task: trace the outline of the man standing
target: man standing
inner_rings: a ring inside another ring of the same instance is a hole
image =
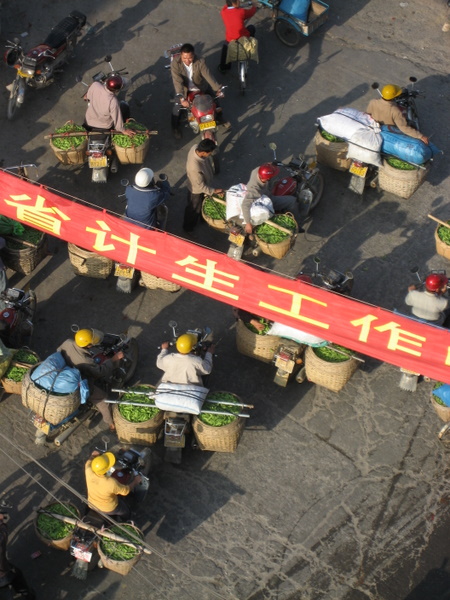
[[[151,229],[157,226],[157,208],[162,204],[168,200],[170,193],[170,187],[167,178],[155,183],[153,170],[149,168],[141,168],[135,176],[135,184],[131,186],[127,186],[125,194],[127,201],[126,213],[127,220],[143,227],[147,229]]]
[[[226,4],[221,11],[221,15],[225,28],[225,37],[226,43],[222,46],[221,61],[219,67],[219,71],[223,72],[230,69],[231,65],[226,63],[227,51],[229,42],[236,40],[242,37],[255,37],[255,29],[254,25],[250,25],[246,26],[246,21],[254,15],[257,9],[256,5],[246,9],[242,8],[240,0],[226,0]]]
[[[176,96],[172,116],[172,127],[175,138],[180,140],[181,134],[179,125],[181,109],[189,107],[188,94],[191,91],[200,91],[204,93],[210,93],[208,86],[212,89],[211,95],[218,97],[223,97],[221,86],[215,79],[206,65],[204,59],[198,58],[194,52],[194,48],[191,44],[187,43],[181,47],[179,56],[172,61],[171,66],[171,73]],[[217,115],[217,121],[227,129],[230,129],[230,123],[224,121],[222,111],[216,99]]]
[[[183,228],[186,232],[192,232],[200,217],[202,204],[205,194],[209,195],[221,193],[222,189],[212,187],[213,171],[210,157],[216,147],[215,143],[209,139],[204,139],[197,145],[192,146],[188,154],[186,165],[186,170],[189,190],[188,197],[188,203],[186,207],[184,215]]]

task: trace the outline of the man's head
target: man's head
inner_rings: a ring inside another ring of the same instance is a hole
[[[447,290],[448,279],[445,275],[437,273],[433,273],[428,275],[425,281],[425,287],[428,292],[437,294],[441,295]]]
[[[190,66],[194,60],[194,49],[193,45],[189,43],[184,43],[180,50],[181,59],[183,63],[187,66]]]
[[[106,474],[111,467],[115,464],[116,460],[115,455],[110,452],[106,452],[92,459],[91,466],[92,471],[98,476],[102,476]]]
[[[198,155],[204,157],[205,157],[209,155],[216,149],[216,145],[214,141],[210,139],[207,138],[200,141],[196,149]]]
[[[258,176],[260,180],[264,183],[270,180],[278,174],[280,170],[277,166],[270,163],[265,163],[259,167],[258,172]]]
[[[154,177],[154,173],[152,169],[148,168],[143,168],[138,171],[135,177],[135,185],[139,187],[144,188],[150,186],[153,181]]]
[[[95,329],[82,329],[77,331],[75,335],[75,342],[78,346],[83,348],[95,345],[101,343],[103,338],[103,334],[99,331]]]
[[[392,100],[402,94],[402,88],[396,85],[392,84],[387,84],[389,85],[384,86],[381,91],[381,95],[383,99],[388,101]]]

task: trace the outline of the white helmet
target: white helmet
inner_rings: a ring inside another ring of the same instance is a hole
[[[138,171],[135,177],[135,184],[139,187],[144,188],[149,186],[152,181],[154,177],[154,173],[152,169],[148,168],[143,168]]]

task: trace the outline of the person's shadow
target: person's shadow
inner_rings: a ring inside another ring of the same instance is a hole
[[[403,600],[448,600],[450,597],[450,572],[446,569],[449,558],[445,557],[440,568],[431,569],[424,578]]]

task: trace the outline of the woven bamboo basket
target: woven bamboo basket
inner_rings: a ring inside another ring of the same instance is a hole
[[[46,234],[42,234],[41,239],[37,245],[33,247],[29,246],[25,246],[20,249],[13,249],[6,246],[3,250],[2,258],[7,267],[17,272],[25,275],[29,275],[43,259],[47,254],[47,248],[48,238]],[[20,243],[20,238],[16,237],[15,240]]]
[[[161,289],[165,291],[172,292],[176,292],[180,290],[181,286],[173,282],[155,276],[147,273],[141,272],[139,284],[144,287],[151,289]]]
[[[236,419],[227,425],[219,427],[215,427],[205,424],[195,415],[192,422],[193,431],[200,450],[219,452],[227,452],[231,453],[236,451],[245,426],[245,417],[236,417]]]
[[[352,160],[347,158],[348,146],[348,142],[331,142],[327,140],[321,135],[320,131],[317,131],[315,138],[315,142],[317,161],[322,164],[334,169],[343,171],[347,171],[350,167]]]
[[[128,148],[124,148],[117,145],[118,144],[113,144],[116,154],[118,159],[121,164],[143,164],[149,148],[150,142],[149,136],[144,143],[139,146],[132,146]]]
[[[333,391],[338,392],[344,387],[358,367],[359,363],[355,358],[349,358],[348,360],[340,362],[328,362],[318,357],[315,353],[313,348],[308,346],[305,353],[305,362],[306,376],[309,381],[317,384]]]
[[[91,251],[85,250],[79,247],[74,244],[68,243],[68,247],[69,259],[73,268],[74,272],[78,275],[86,276],[95,278],[106,279],[110,274],[113,268],[114,261],[106,257]]]
[[[85,139],[79,146],[72,148],[68,150],[62,150],[56,147],[50,138],[50,146],[54,153],[56,157],[62,164],[67,165],[79,165],[84,164],[87,160],[87,156],[86,154],[88,142],[87,135]]]
[[[59,423],[64,419],[69,416],[79,407],[81,399],[79,389],[70,394],[62,395],[56,395],[39,387],[36,383],[31,380],[31,374],[36,367],[32,367],[24,376],[22,381],[21,396],[23,405],[42,417],[48,422],[55,425]]]
[[[406,171],[394,168],[388,164],[386,160],[383,160],[383,166],[379,168],[378,181],[380,189],[391,193],[399,197],[406,199],[410,198],[423,182],[428,174],[429,166],[424,169],[416,169]]]
[[[34,527],[37,537],[44,543],[49,546],[65,551],[69,550],[72,536],[72,532],[65,537],[57,540],[55,540],[45,537],[43,533],[39,529],[37,523],[39,515],[37,515],[34,521]],[[75,513],[74,518],[80,518],[80,513],[78,509],[74,506],[72,504],[68,504],[71,510]],[[51,512],[52,506],[54,506],[54,503],[44,508]]]
[[[116,428],[116,432],[120,442],[124,443],[137,444],[145,446],[150,446],[156,443],[162,430],[164,422],[164,418],[163,411],[159,411],[152,419],[138,423],[129,422],[120,412],[119,407],[116,403],[113,407],[113,418]],[[147,385],[148,389],[155,389],[154,386]],[[132,393],[132,387],[128,390]]]
[[[215,219],[207,215],[204,211],[204,206],[206,199],[205,197],[202,204],[202,216],[205,221],[211,227],[221,232],[225,233],[229,233],[229,227],[225,219]]]
[[[101,541],[98,545],[98,552],[100,556],[103,566],[108,569],[122,575],[127,575],[131,570],[135,566],[142,556],[143,551],[139,551],[136,556],[129,560],[119,561],[113,559],[106,555],[102,548]],[[138,528],[133,525],[133,527],[136,531],[137,537],[144,538],[143,534]],[[132,526],[128,522],[126,527]],[[105,531],[109,531],[108,529]]]
[[[236,343],[238,352],[242,354],[259,360],[266,363],[272,363],[276,351],[279,345],[282,341],[281,337],[270,335],[259,335],[249,330],[243,321],[239,319],[236,325]]]
[[[449,422],[450,420],[450,407],[442,405],[437,402],[436,401],[433,394],[433,389],[431,392],[431,402],[434,409],[436,413],[441,420],[445,422]]]
[[[277,244],[271,244],[264,241],[255,233],[255,237],[258,244],[261,248],[262,252],[275,258],[280,259],[284,257],[289,251],[295,242],[298,231],[298,226],[296,222],[296,231]],[[290,217],[295,220],[291,213],[285,213]]]
[[[435,232],[436,252],[440,255],[447,259],[450,259],[450,245],[447,244],[441,240],[438,234],[438,230],[440,226],[440,225],[436,228]]]
[[[6,393],[13,394],[21,395],[22,385],[22,380],[17,382],[8,378],[6,375],[1,378],[1,382],[4,389]],[[18,361],[13,358],[10,364],[10,367],[18,367],[30,369],[34,366],[33,365],[19,361]],[[27,348],[27,351],[35,356],[38,363],[39,359],[37,354]]]

